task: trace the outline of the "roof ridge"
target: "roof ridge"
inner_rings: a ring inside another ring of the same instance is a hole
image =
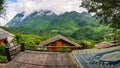
[[[54,42],[58,40],[63,40],[67,42],[76,46],[80,46],[80,45],[72,41],[61,35],[57,35],[53,37],[52,37],[47,40],[44,41],[40,43],[38,47],[41,46],[46,45],[50,43]]]
[[[5,30],[1,28],[0,29],[0,39],[4,39],[8,37],[9,36],[14,36],[14,35]]]

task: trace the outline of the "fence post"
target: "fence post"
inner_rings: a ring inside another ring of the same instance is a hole
[[[25,44],[24,43],[20,43],[21,45],[21,51],[25,51],[25,46],[24,48]]]
[[[10,61],[12,60],[10,55],[9,44],[7,40],[8,39],[4,40],[5,46],[6,44],[5,51],[7,57],[7,60]]]
[[[7,55],[7,60],[10,61],[12,60],[10,54],[9,48],[8,45],[5,49],[6,57]]]

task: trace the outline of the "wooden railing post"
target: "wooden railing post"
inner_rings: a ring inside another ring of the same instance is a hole
[[[6,44],[5,51],[7,58],[7,60],[10,61],[12,60],[10,53],[9,46],[9,44],[7,40],[8,39],[4,40],[5,46]]]
[[[24,43],[20,43],[21,45],[21,51],[25,51],[25,46],[24,48],[25,44]]]
[[[10,61],[12,60],[11,57],[10,53],[9,48],[8,46],[5,47],[5,51],[7,58],[7,60]]]

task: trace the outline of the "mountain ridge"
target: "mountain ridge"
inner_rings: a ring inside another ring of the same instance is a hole
[[[35,12],[31,14],[25,18],[23,20],[24,15],[22,14],[18,14],[19,16],[16,15],[7,25],[9,25],[8,29],[12,28],[11,29],[14,33],[15,31],[19,33],[38,35],[43,36],[47,36],[51,35],[53,36],[59,34],[72,38],[78,40],[82,40],[84,39],[89,40],[93,39],[91,40],[100,40],[98,41],[105,39],[106,35],[104,34],[109,33],[110,33],[110,30],[106,28],[103,27],[106,27],[102,25],[102,27],[89,13],[85,12],[79,13],[75,11],[70,12],[66,12],[63,14],[57,15],[54,13],[50,11],[49,11],[45,10],[47,11]],[[22,18],[22,22],[21,20]]]
[[[84,16],[83,17],[84,19],[85,16],[83,15],[89,15],[89,18],[91,18],[91,21],[93,19],[92,16],[90,17],[90,14],[86,13],[88,12],[79,13],[75,11],[69,12],[65,12],[65,13],[60,15],[56,15],[56,14],[50,11],[46,10],[42,11],[44,10],[42,10],[38,12],[34,12],[28,16],[24,18],[25,14],[24,16],[24,12],[22,13],[17,14],[11,21],[6,24],[7,27],[16,27],[21,26],[21,25],[30,21],[33,19],[38,19],[43,21],[47,20],[52,21],[50,20],[55,20],[57,18],[64,17],[65,18],[74,19],[76,22],[80,19],[80,17]],[[75,20],[77,15],[78,16],[79,16],[77,19],[77,20]],[[79,18],[79,19],[78,19],[78,18]]]

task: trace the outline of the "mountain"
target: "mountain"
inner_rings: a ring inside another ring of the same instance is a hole
[[[78,40],[86,39],[87,40],[101,40],[105,39],[105,35],[108,31],[109,32],[111,31],[105,27],[100,25],[89,13],[85,12],[79,13],[75,11],[70,12],[66,12],[62,14],[58,15],[57,15],[53,12],[46,10],[42,10],[38,12],[35,12],[27,16],[25,16],[24,12],[22,13],[17,14],[10,22],[5,25],[10,28],[8,29],[11,30],[16,33],[18,32],[20,33],[24,33],[38,35],[46,36],[51,35],[53,36],[57,34],[61,34],[68,37]]]
[[[42,10],[38,12],[35,12],[31,14],[30,15],[25,17],[24,12],[22,13],[17,14],[10,22],[6,24],[6,26],[11,27],[20,27],[18,26],[31,27],[29,28],[34,27],[34,29],[46,29],[47,27],[51,28],[52,26],[50,25],[55,25],[55,27],[57,23],[58,25],[58,22],[61,22],[61,25],[64,24],[65,20],[68,24],[69,22],[73,22],[77,25],[80,26],[87,25],[94,22],[94,20],[91,16],[91,15],[85,12],[81,13],[75,12],[77,11],[67,12],[65,13],[60,15],[56,15],[56,14],[50,11],[46,10],[42,11],[44,10]],[[59,24],[60,26],[60,23]]]
[[[10,22],[5,25],[10,27],[11,26],[17,26],[21,24],[23,20],[22,20],[24,16],[24,12],[22,13],[18,13]]]
[[[78,30],[80,26],[94,25],[95,21],[90,14],[86,12],[80,13],[79,13],[75,11],[70,12],[66,12],[60,15],[56,15],[56,14],[50,11],[46,10],[42,10],[38,12],[35,12],[31,14],[30,15],[25,17],[24,12],[22,13],[17,14],[6,26],[9,27],[23,28],[27,30],[27,29],[30,30],[30,29],[33,30],[37,31],[42,32],[41,34],[45,32],[43,31],[46,31],[50,33],[52,32],[57,33],[67,34],[69,35],[73,33],[74,31]]]
[[[75,31],[79,29],[80,26],[93,25],[94,25],[95,21],[90,14],[86,13],[88,12],[79,13],[75,11],[70,12],[66,12],[60,15],[56,15],[56,14],[50,11],[46,10],[42,10],[38,12],[35,12],[31,14],[30,15],[25,17],[24,12],[22,13],[17,14],[10,22],[5,25],[8,27],[18,27],[28,29],[37,30],[41,30],[39,31],[44,30],[44,32],[47,28],[47,30],[50,29],[54,32],[55,31],[59,33],[63,33],[63,32],[67,34],[70,34]]]
[[[47,11],[40,10],[42,11],[38,12],[35,12],[31,14],[30,15],[25,17],[24,14],[24,12],[22,13],[17,14],[10,22],[5,25],[8,27],[16,27],[23,26],[32,27],[39,28],[36,26],[40,26],[42,27],[38,27],[41,29],[45,27],[47,27],[47,26],[50,22],[51,21],[57,17],[57,15],[50,11],[45,10]]]

